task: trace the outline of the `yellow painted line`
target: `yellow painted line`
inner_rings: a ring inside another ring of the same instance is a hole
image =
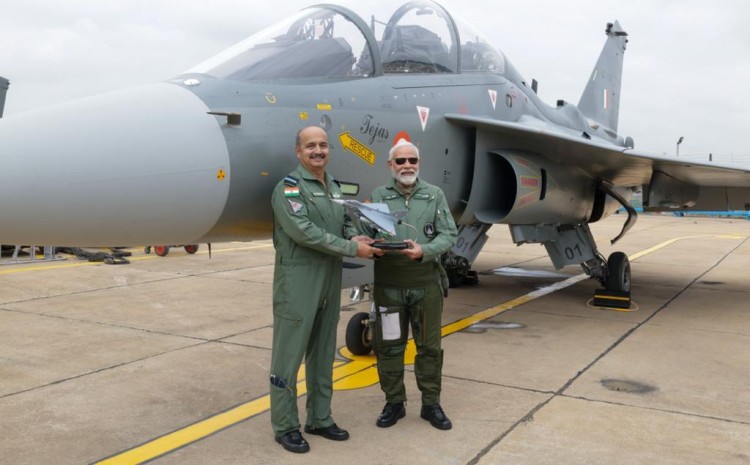
[[[620,297],[608,295],[603,295],[594,293],[594,297],[597,298],[601,297],[610,300],[616,300],[627,301],[630,299],[627,297]]]
[[[633,261],[641,257],[649,254],[655,251],[668,246],[676,242],[683,240],[691,239],[712,237],[720,239],[724,239],[741,240],[747,237],[747,236],[739,234],[727,234],[723,235],[707,234],[697,235],[685,236],[671,239],[657,245],[634,254],[629,257],[630,261]]]
[[[699,237],[701,236],[689,236],[687,237],[677,238],[671,239],[650,248],[634,254],[629,257],[629,260],[632,261],[649,254],[657,250],[661,249],[678,241],[684,239]]]
[[[260,414],[270,409],[270,396],[266,395],[214,416],[160,437],[142,445],[101,461],[97,464],[110,465],[139,464],[165,454]],[[358,389],[371,386],[378,382],[375,356],[354,356],[345,348],[340,348],[340,354],[350,357],[351,361],[335,366],[333,371],[334,389],[339,390]],[[475,314],[443,327],[442,332],[443,337],[466,328],[476,323],[588,278],[584,273]],[[413,364],[416,351],[413,339],[409,339],[405,360],[405,364]],[[306,394],[305,379],[299,379],[297,385],[298,396]],[[299,375],[304,376],[304,365]]]
[[[185,445],[189,444],[265,411],[270,408],[270,396],[263,397],[239,406],[185,428],[173,432],[151,441],[143,445],[99,462],[99,464],[139,464],[153,459]]]
[[[269,242],[267,243],[257,244],[249,246],[236,247],[232,248],[212,249],[212,253],[217,253],[233,251],[250,250],[255,249],[272,247],[274,245]],[[203,249],[199,250],[196,254],[209,254],[207,247]]]
[[[107,465],[139,464],[156,458],[186,445],[197,441],[217,432],[267,411],[270,409],[270,395],[265,395],[252,401],[240,405],[201,421],[155,439],[137,447],[98,462],[96,464]],[[366,369],[375,364],[373,356],[371,361],[357,361],[338,363],[333,375],[334,379],[344,379],[360,370]],[[297,384],[297,393],[299,397],[307,393],[303,366],[300,372],[300,378]]]
[[[72,258],[77,262],[65,263],[59,263],[47,265],[43,265],[41,260],[39,264],[25,267],[4,269],[0,271],[0,275],[15,274],[38,271],[43,271],[59,269],[72,268],[85,266],[106,265],[102,262],[92,262],[80,260],[74,257]],[[249,246],[221,249],[213,249],[211,253],[220,253],[232,251],[247,250],[272,247],[272,243],[266,243]],[[131,257],[124,257],[131,261],[151,260],[156,258],[163,259],[167,259],[167,257],[160,257],[154,254]],[[200,250],[195,254],[208,254],[208,250]],[[8,266],[14,266],[11,262]],[[114,266],[121,266],[119,265],[111,265]]]
[[[270,409],[270,395],[266,395],[206,419],[165,435],[96,463],[96,465],[135,465],[151,460],[263,413]],[[373,355],[355,356],[343,346],[338,352],[350,360],[346,362],[335,362],[333,372],[334,390],[358,389],[371,386],[378,382],[376,359]],[[477,313],[443,326],[441,332],[443,337],[465,329],[473,325],[589,278],[586,274],[582,273]],[[666,247],[679,240],[702,237],[723,237],[711,235],[701,235],[672,239],[633,255],[633,260]],[[405,355],[405,364],[413,364],[416,351],[414,341],[409,339]],[[297,386],[298,396],[306,394],[304,364],[300,370]],[[741,239],[746,236],[729,236],[733,239]]]

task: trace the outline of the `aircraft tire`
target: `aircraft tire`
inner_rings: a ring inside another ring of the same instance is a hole
[[[366,312],[357,312],[348,322],[345,335],[347,349],[354,355],[368,355],[372,349],[372,339],[370,327],[367,323],[370,315]]]
[[[195,254],[198,250],[200,245],[194,244],[190,245],[185,245],[184,247],[185,251],[189,254]]]
[[[616,291],[629,292],[631,283],[631,270],[629,260],[626,254],[622,252],[614,252],[608,257],[607,263],[608,273],[605,286],[607,289]]]
[[[164,246],[153,246],[153,251],[154,249],[155,254],[161,257],[165,257],[169,252],[170,247],[166,245]]]
[[[467,281],[467,277],[470,272],[470,264],[466,258],[457,256],[453,256],[445,260],[443,264],[448,280],[449,288],[457,288],[463,286]]]
[[[446,272],[448,277],[449,287],[452,288],[456,288],[461,287],[464,283],[466,275],[461,273],[457,269],[447,269]]]

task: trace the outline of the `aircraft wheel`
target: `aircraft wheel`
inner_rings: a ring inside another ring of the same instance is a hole
[[[165,245],[166,246],[153,246],[154,251],[156,255],[162,257],[166,256],[169,252],[170,247]]]
[[[451,288],[461,287],[465,282],[470,269],[470,264],[464,257],[454,257],[454,259],[444,265],[448,279],[450,289]]]
[[[465,280],[466,275],[461,273],[458,269],[453,268],[451,269],[447,269],[446,272],[448,277],[449,287],[454,288],[461,287]]]
[[[194,254],[198,251],[199,247],[199,245],[185,245],[184,247],[185,251],[189,254]]]
[[[347,325],[345,337],[348,350],[355,355],[368,355],[372,349],[372,332],[369,323],[369,314],[366,312],[358,312],[350,319]]]
[[[614,252],[609,257],[607,261],[608,275],[606,281],[606,288],[610,290],[629,292],[631,284],[631,270],[629,260],[626,254],[622,252]]]

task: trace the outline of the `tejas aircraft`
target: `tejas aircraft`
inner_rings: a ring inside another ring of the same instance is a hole
[[[493,224],[508,224],[514,243],[543,243],[556,269],[576,263],[610,290],[629,291],[631,270],[626,255],[618,251],[606,258],[600,254],[588,226],[623,207],[628,213],[620,238],[634,222],[637,214],[629,202],[634,191],[642,189],[644,210],[739,210],[750,206],[750,173],[728,166],[681,161],[635,151],[632,139],[618,135],[621,75],[628,36],[617,22],[605,25],[606,43],[577,105],[562,100],[550,107],[538,98],[535,83],[525,80],[508,59],[480,34],[433,1],[419,0],[397,5],[384,2],[359,2],[349,8],[327,4],[309,7],[166,82],[104,94],[0,119],[0,243],[93,246],[152,244],[185,244],[270,238],[272,227],[270,196],[274,185],[295,167],[294,134],[305,125],[320,125],[328,132],[332,149],[328,170],[360,201],[390,176],[385,162],[389,148],[402,137],[419,146],[423,161],[420,176],[443,189],[460,230],[459,240],[445,263],[455,283],[465,276],[485,241],[487,231]],[[375,5],[376,11],[359,11]]]

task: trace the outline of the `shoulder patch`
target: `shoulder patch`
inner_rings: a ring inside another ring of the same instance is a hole
[[[293,176],[289,175],[285,177],[283,181],[286,186],[295,187],[299,184],[299,179]]]
[[[299,203],[292,200],[288,200],[289,203],[294,213],[298,213],[304,206],[304,204]]]
[[[295,186],[285,186],[284,189],[284,193],[285,197],[299,197],[300,195],[300,191],[299,187]]]
[[[300,189],[298,185],[299,179],[291,175],[287,175],[283,180],[284,186],[284,193],[285,197],[300,197]]]

